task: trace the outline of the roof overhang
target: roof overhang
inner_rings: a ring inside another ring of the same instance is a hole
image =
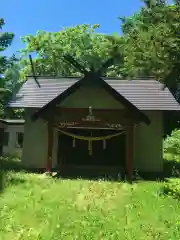
[[[20,119],[0,119],[0,123],[6,125],[24,125],[25,121],[26,120]]]

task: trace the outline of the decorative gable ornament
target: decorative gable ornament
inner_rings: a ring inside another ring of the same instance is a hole
[[[82,118],[82,121],[87,122],[87,121],[90,122],[98,122],[101,120],[97,118],[95,118],[97,117],[92,114],[92,108],[93,107],[89,106],[89,114],[84,118]]]

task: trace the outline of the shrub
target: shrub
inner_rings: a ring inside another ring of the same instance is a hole
[[[171,178],[173,179],[168,179],[166,183],[164,185],[164,193],[172,196],[180,200],[180,179],[178,178],[173,178],[175,179]]]
[[[168,161],[172,161],[178,163],[180,163],[180,130],[177,129],[173,131],[172,134],[165,139],[163,145],[163,155],[164,159]]]
[[[11,157],[0,157],[0,169],[4,171],[15,170],[19,171],[24,169],[24,167],[21,162],[20,159]]]
[[[18,152],[10,153],[12,154],[8,154],[2,157],[7,158],[10,160],[15,161],[21,161],[21,153],[17,151]]]

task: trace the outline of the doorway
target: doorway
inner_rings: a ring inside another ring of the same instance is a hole
[[[87,174],[91,173],[98,174],[99,170],[101,172],[118,171],[121,169],[125,169],[126,155],[126,140],[125,133],[107,140],[105,146],[102,140],[92,141],[92,152],[93,153],[89,154],[88,145],[88,141],[82,140],[75,140],[75,146],[73,143],[73,138],[69,136],[60,133],[58,137],[58,166],[60,166],[61,172],[73,174],[78,173],[82,173]],[[95,137],[106,136],[116,133],[118,132],[114,130],[94,129],[72,129],[67,131],[71,133],[82,136],[97,136]]]

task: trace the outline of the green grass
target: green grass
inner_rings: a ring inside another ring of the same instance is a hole
[[[123,183],[100,181],[72,180],[53,179],[36,174],[18,173],[9,173],[6,177],[5,189],[0,196],[0,240],[35,240],[39,239],[44,240],[71,240],[76,239],[81,240],[89,240],[98,239],[109,240],[113,239],[148,240],[152,239],[165,240],[180,240],[180,202],[170,197],[165,196],[161,194],[162,182],[146,182],[144,181],[131,185]]]

